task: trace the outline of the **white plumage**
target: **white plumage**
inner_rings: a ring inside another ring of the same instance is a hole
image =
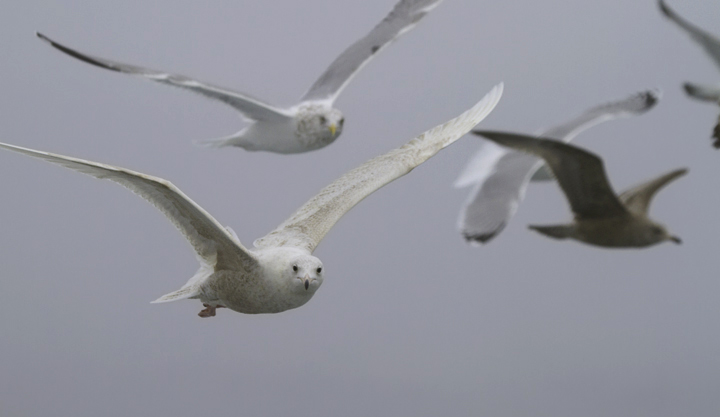
[[[191,298],[200,300],[207,308],[199,313],[203,317],[213,316],[217,307],[225,307],[244,313],[275,313],[298,307],[307,302],[323,282],[323,264],[312,253],[328,231],[347,211],[376,190],[407,173],[465,134],[488,115],[497,104],[502,94],[502,83],[494,88],[470,110],[455,118],[422,134],[401,147],[371,160],[348,172],[322,190],[273,231],[256,241],[253,248],[245,248],[232,230],[223,226],[170,182],[163,179],[117,167],[0,143],[0,147],[51,162],[102,179],[107,179],[124,186],[154,205],[174,224],[196,251],[200,265],[199,270],[181,289],[159,298],[156,302],[165,302]]]
[[[364,37],[354,43],[341,54],[335,60],[308,90],[299,103],[289,108],[281,108],[271,105],[249,95],[198,81],[184,76],[122,63],[86,54],[62,45],[39,33],[39,37],[57,49],[84,62],[106,69],[142,77],[160,83],[185,89],[224,103],[236,109],[250,124],[235,134],[223,138],[199,141],[200,145],[210,147],[238,146],[251,151],[265,151],[288,154],[311,151],[329,145],[342,133],[344,118],[341,112],[333,106],[334,101],[354,75],[381,50],[398,37],[410,30],[431,10],[443,0],[400,0],[386,17]]]

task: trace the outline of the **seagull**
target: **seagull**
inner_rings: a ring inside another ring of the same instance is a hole
[[[461,210],[458,222],[459,231],[467,241],[473,244],[486,243],[501,232],[515,213],[525,194],[529,181],[538,181],[549,180],[553,178],[550,171],[540,158],[520,152],[508,150],[486,141],[454,184],[458,188],[473,185],[473,189]],[[585,129],[605,121],[642,114],[650,109],[659,101],[661,94],[659,90],[647,90],[633,95],[623,100],[608,103],[589,109],[573,119],[560,125],[552,127],[542,132],[542,136],[568,142]]]
[[[562,188],[574,214],[574,221],[569,224],[545,226],[528,226],[533,230],[556,239],[572,238],[591,245],[620,248],[629,247],[646,247],[666,241],[671,241],[677,244],[681,243],[681,239],[670,234],[665,227],[649,218],[648,211],[651,200],[656,192],[671,181],[687,173],[687,169],[678,169],[632,188],[616,196],[609,183],[601,159],[596,155],[575,146],[551,139],[534,137],[501,132],[481,131],[473,131],[474,134],[481,136],[498,144],[543,158]]]
[[[269,234],[255,241],[251,249],[245,248],[231,228],[225,227],[169,181],[123,168],[1,143],[0,147],[34,157],[102,179],[113,181],[131,190],[160,210],[183,235],[195,250],[200,267],[192,278],[178,290],[158,298],[155,303],[169,302],[184,299],[199,299],[205,308],[198,314],[202,317],[213,317],[217,308],[225,307],[246,314],[276,313],[302,306],[312,297],[324,280],[323,263],[311,254],[331,228],[345,213],[370,194],[407,173],[465,134],[490,113],[502,95],[503,85],[499,84],[472,108],[459,116],[416,137],[403,146],[371,160],[348,172],[324,188]]]
[[[184,76],[121,63],[82,53],[61,44],[38,32],[37,36],[62,52],[87,63],[110,70],[138,76],[164,84],[186,89],[226,104],[236,109],[249,124],[237,133],[223,138],[199,141],[199,145],[212,148],[235,146],[251,151],[264,151],[288,154],[312,151],[329,145],[342,133],[344,122],[343,114],[333,106],[334,101],[354,75],[381,50],[398,37],[409,31],[429,12],[443,0],[400,0],[385,18],[364,37],[353,44],[340,54],[302,97],[299,103],[289,108],[276,107],[252,96],[201,82]]]
[[[667,5],[663,0],[659,0],[659,6],[664,15],[670,19],[687,32],[695,42],[699,44],[720,69],[720,39],[694,25],[682,18],[670,8]],[[703,101],[710,101],[720,105],[720,84],[712,85],[703,85],[686,82],[684,88],[687,94],[692,98]],[[713,146],[720,149],[720,116],[718,122],[714,128],[712,136],[714,140]]]

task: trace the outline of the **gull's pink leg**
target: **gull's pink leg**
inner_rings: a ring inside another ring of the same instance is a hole
[[[211,306],[207,304],[203,304],[204,307],[206,307],[205,309],[201,311],[198,315],[204,318],[208,317],[212,317],[216,315],[216,307]]]

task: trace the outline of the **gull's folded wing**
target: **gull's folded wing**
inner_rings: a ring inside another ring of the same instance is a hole
[[[378,52],[398,37],[412,29],[426,14],[439,4],[443,0],[401,0],[386,17],[365,36],[350,46],[339,56],[335,60],[315,82],[300,100],[305,101],[326,101],[333,102],[353,76]]]
[[[256,247],[270,245],[283,245],[300,247],[312,252],[330,229],[347,211],[376,190],[407,173],[465,134],[488,115],[498,102],[502,94],[502,83],[492,89],[483,99],[472,108],[461,115],[420,135],[403,146],[371,160],[348,172],[322,190],[301,207],[287,220],[271,233],[255,242]]]
[[[221,225],[208,213],[194,202],[171,183],[163,179],[109,165],[102,164],[2,143],[0,147],[9,150],[47,161],[101,179],[106,179],[117,183],[127,188],[149,202],[164,214],[188,241],[205,264],[218,270],[225,269],[248,270],[258,265],[255,257],[250,253]]]
[[[38,37],[64,53],[87,63],[106,69],[142,77],[160,83],[188,90],[202,95],[208,98],[220,101],[234,108],[240,112],[247,118],[253,120],[277,121],[292,118],[291,114],[285,110],[277,108],[251,96],[200,82],[184,76],[144,68],[117,62],[82,53],[55,42],[41,33],[37,33]]]

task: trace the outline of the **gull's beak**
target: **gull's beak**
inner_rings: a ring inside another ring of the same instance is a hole
[[[332,135],[335,136],[337,128],[337,125],[334,123],[329,126],[329,130],[330,130]]]
[[[681,244],[682,242],[682,241],[679,237],[675,236],[670,236],[669,239],[670,240],[676,244]]]
[[[304,286],[306,290],[308,290],[310,282],[310,278],[309,275],[306,274],[305,278],[304,276]]]

